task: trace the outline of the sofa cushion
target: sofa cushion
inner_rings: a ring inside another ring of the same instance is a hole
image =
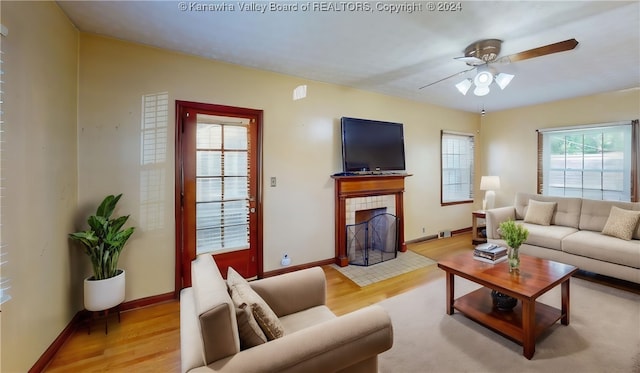
[[[575,228],[579,227],[582,202],[582,198],[565,197],[543,196],[542,195],[519,192],[516,194],[514,206],[516,211],[516,220],[523,220],[526,214],[530,199],[543,202],[556,202],[557,204],[556,209],[551,220],[550,224]]]
[[[601,233],[611,236],[626,240],[631,240],[640,219],[640,211],[634,211],[622,209],[612,205],[609,217]]]
[[[525,223],[521,221],[516,221],[516,223],[521,223],[530,232],[526,241],[527,244],[545,247],[551,249],[558,250],[562,250],[562,240],[567,236],[577,231],[576,228],[562,226],[556,225],[544,226],[536,224]]]
[[[543,202],[534,200],[530,200],[528,206],[526,214],[524,218],[524,223],[529,223],[547,226],[550,225],[557,203],[558,202]]]
[[[268,340],[267,339],[259,325],[257,323],[251,312],[250,308],[244,302],[239,306],[236,305],[236,316],[240,341],[241,351],[264,343]]]
[[[231,267],[228,267],[227,283],[231,291],[231,295],[235,303],[242,302],[238,305],[246,304],[251,310],[253,316],[268,340],[278,339],[284,335],[284,330],[281,323],[276,315],[267,304],[251,287],[248,282]]]
[[[596,232],[584,230],[585,231],[579,231],[566,237],[563,241],[562,247],[564,252],[589,258],[640,269],[640,241],[636,240],[628,241],[609,236]]]
[[[584,199],[583,201],[579,228],[582,230],[589,230],[601,233],[610,215],[611,207],[615,206],[627,210],[640,211],[640,203],[625,202],[619,201],[607,201]],[[636,227],[636,231],[633,237],[636,239],[640,239],[640,227]]]
[[[256,346],[266,342],[267,338],[254,317],[251,309],[240,295],[239,291],[232,291],[230,283],[228,279],[227,285],[236,309],[236,317],[241,350]],[[233,276],[241,276],[234,271],[234,274],[231,274],[233,281]],[[228,278],[229,276],[229,269],[228,271]]]
[[[323,305],[306,309],[306,310],[284,316],[280,318],[285,332],[287,335],[314,325],[323,323],[332,319],[336,318],[335,314],[327,307]]]

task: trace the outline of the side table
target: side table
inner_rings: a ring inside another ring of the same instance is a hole
[[[472,244],[475,245],[481,244],[487,242],[486,235],[482,232],[486,227],[484,220],[486,218],[486,214],[484,210],[472,211]],[[477,222],[482,218],[482,223]]]

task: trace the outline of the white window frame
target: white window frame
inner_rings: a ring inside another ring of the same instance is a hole
[[[441,205],[447,205],[467,203],[473,203],[474,198],[475,152],[475,136],[472,134],[441,130]]]
[[[637,121],[622,122],[544,129],[538,130],[538,193],[545,195],[575,197],[602,200],[627,201],[637,201],[638,177],[637,173],[638,161],[638,151],[637,147],[638,139]],[[613,149],[608,150],[606,144],[598,143],[599,148],[595,152],[586,150],[593,145],[573,140],[577,137],[601,140],[613,134],[621,136],[623,143]],[[552,156],[551,141],[560,138],[565,142],[563,155],[556,152]],[[573,145],[573,150],[568,149]]]

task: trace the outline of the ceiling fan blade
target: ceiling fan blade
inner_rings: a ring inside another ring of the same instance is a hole
[[[476,69],[475,65],[474,67],[451,75],[436,81],[423,86],[418,89],[422,89],[433,85],[443,81],[463,74],[472,70]]]
[[[514,62],[533,58],[547,55],[570,50],[574,49],[578,45],[578,41],[575,39],[569,39],[567,40],[532,49],[499,58],[494,62]]]
[[[458,61],[462,61],[471,66],[476,66],[481,65],[486,63],[486,62],[479,58],[471,56],[472,57],[467,56],[464,56],[460,57],[455,57],[454,59]]]

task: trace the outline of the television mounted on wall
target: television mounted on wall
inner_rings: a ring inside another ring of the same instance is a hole
[[[405,172],[405,157],[403,123],[398,123],[381,121],[346,117],[341,117],[341,126],[343,173],[379,173]]]

